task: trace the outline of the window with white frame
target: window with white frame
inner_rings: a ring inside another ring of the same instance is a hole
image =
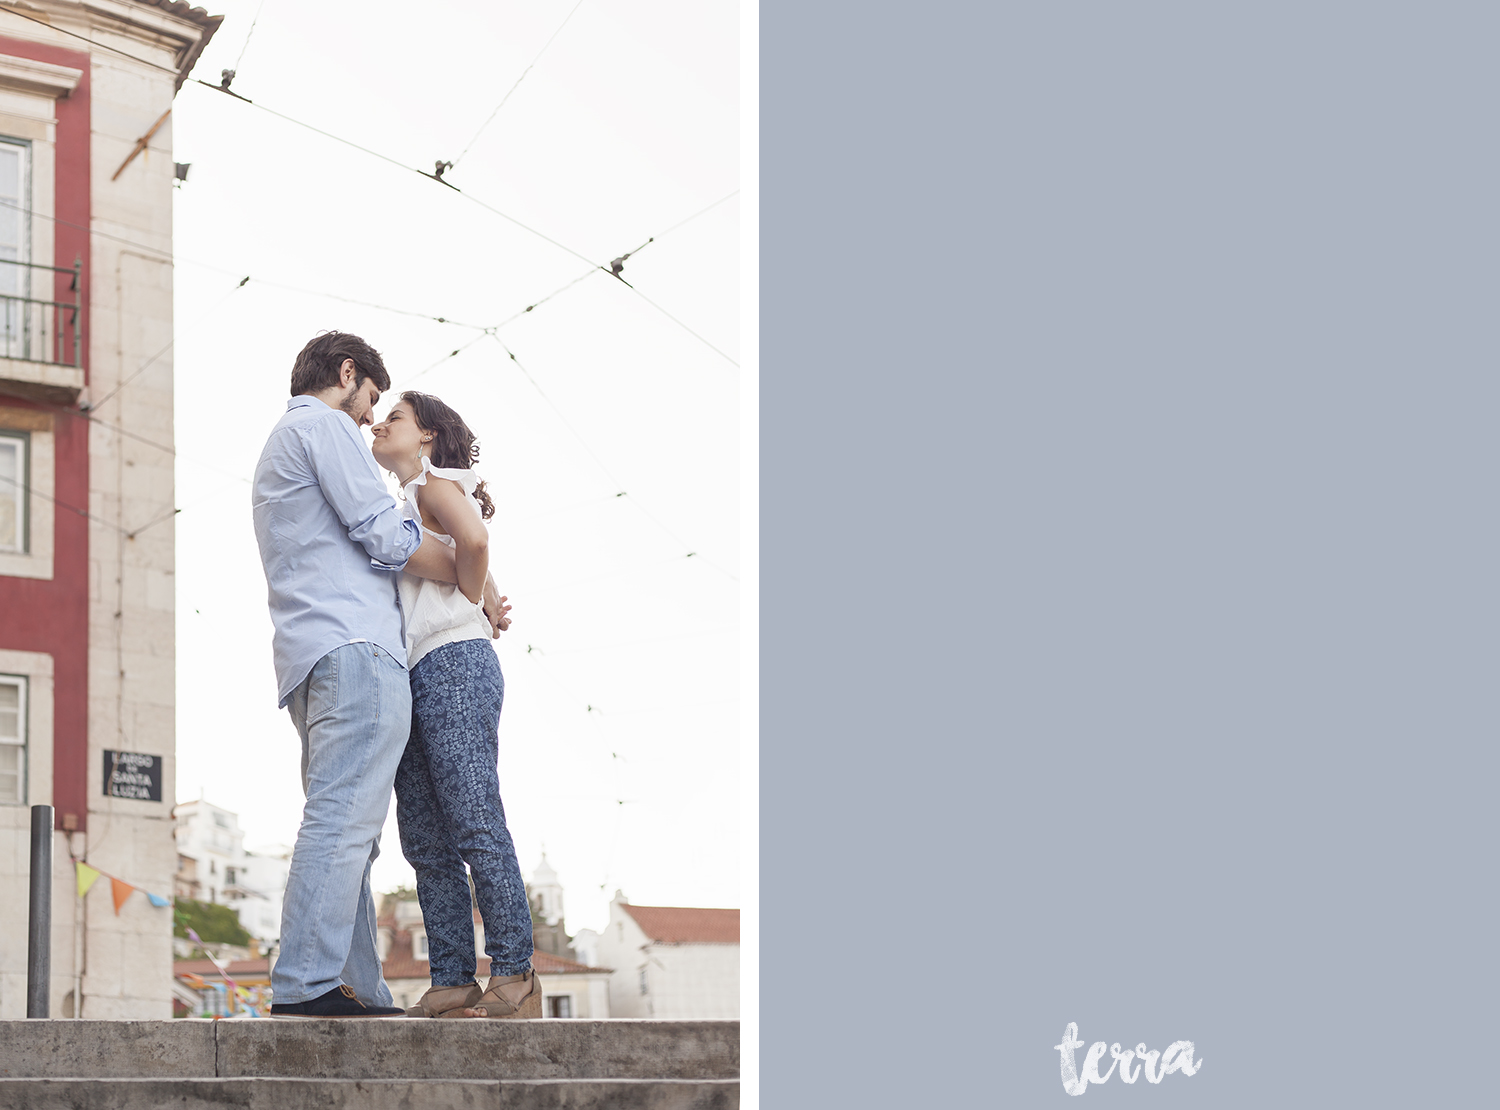
[[[19,298],[30,297],[30,268],[16,263],[30,262],[28,222],[22,215],[29,209],[30,143],[0,136],[0,352],[8,357],[33,358],[30,348],[33,338],[29,333],[32,322]]]
[[[548,1004],[549,1016],[553,1018],[570,1018],[574,1016],[573,1009],[573,996],[565,995],[547,995],[546,999]]]
[[[425,960],[429,958],[428,943],[428,938],[425,931],[418,931],[413,933],[412,940],[413,958],[417,960]]]
[[[27,679],[19,676],[0,675],[0,804],[24,804],[26,800],[26,709]]]
[[[21,553],[27,550],[26,490],[28,481],[29,437],[27,433],[0,429],[0,551]]]

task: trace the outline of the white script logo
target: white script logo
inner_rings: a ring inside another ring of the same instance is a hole
[[[1118,1065],[1121,1081],[1132,1085],[1144,1071],[1148,1083],[1157,1084],[1167,1075],[1179,1071],[1190,1077],[1202,1067],[1203,1060],[1194,1061],[1194,1043],[1186,1040],[1175,1041],[1162,1052],[1148,1051],[1144,1042],[1122,1052],[1119,1042],[1109,1045],[1102,1041],[1092,1043],[1085,1058],[1081,1076],[1075,1064],[1075,1050],[1084,1046],[1077,1038],[1078,1024],[1071,1021],[1066,1027],[1060,1044],[1052,1047],[1061,1053],[1061,1080],[1068,1095],[1083,1095],[1090,1083],[1104,1084]],[[1102,1076],[1098,1073],[1099,1063],[1107,1049],[1114,1059]],[[1137,1059],[1141,1062],[1132,1069],[1132,1062]]]

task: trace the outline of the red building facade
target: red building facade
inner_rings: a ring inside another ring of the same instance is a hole
[[[171,894],[176,861],[171,808],[175,799],[175,567],[172,384],[172,336],[171,110],[177,90],[221,20],[175,0],[84,3],[37,0],[23,14],[0,8],[0,938],[26,936],[29,806],[55,806],[52,1017],[163,1018],[171,1015],[171,913],[144,893]],[[24,1017],[25,949],[0,942],[0,1018]],[[80,895],[78,862],[107,876]]]

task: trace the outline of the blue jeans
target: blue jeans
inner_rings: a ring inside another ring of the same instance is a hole
[[[410,725],[411,687],[406,669],[379,646],[365,642],[343,645],[321,658],[293,694],[287,707],[302,741],[302,774],[306,803],[290,866],[282,917],[280,954],[271,976],[276,1003],[305,1002],[347,983],[366,1004],[390,1006],[392,997],[382,975],[376,940],[376,912],[370,885],[370,866],[379,853],[379,837],[388,811],[393,782]]]
[[[457,986],[473,982],[476,969],[472,908],[476,901],[483,921],[491,975],[515,975],[530,968],[533,945],[530,912],[516,854],[506,823],[498,787],[498,726],[505,684],[490,641],[475,639],[445,644],[423,657],[411,673],[412,703],[411,733],[394,782],[402,852],[416,873],[417,892],[427,934],[432,985]],[[473,875],[473,901],[464,864]]]

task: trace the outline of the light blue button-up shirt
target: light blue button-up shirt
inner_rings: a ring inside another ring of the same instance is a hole
[[[324,655],[349,642],[368,641],[380,646],[405,666],[406,657],[398,590],[398,573],[421,544],[421,526],[402,515],[381,479],[379,470],[352,417],[306,395],[291,398],[285,415],[272,431],[255,471],[252,497],[254,526],[268,586],[275,666],[281,707]]]

